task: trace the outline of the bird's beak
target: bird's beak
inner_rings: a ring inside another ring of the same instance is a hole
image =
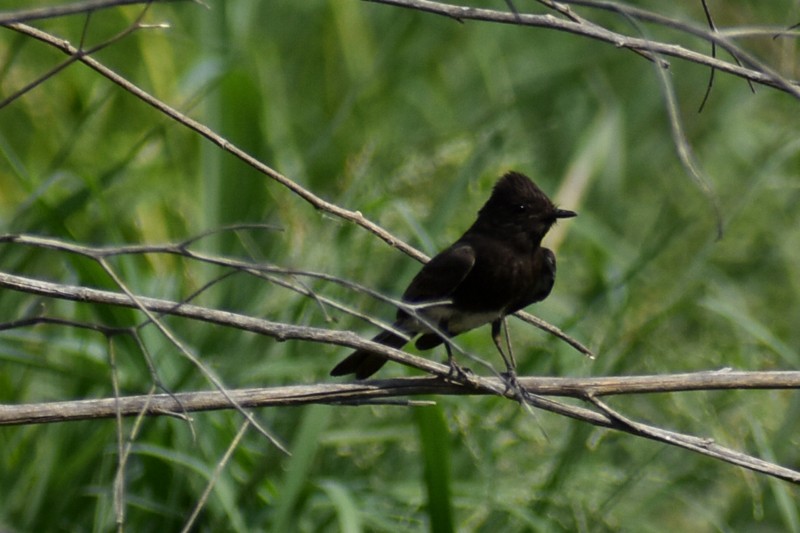
[[[577,216],[577,213],[573,211],[561,209],[556,209],[555,217],[558,218],[571,218]]]

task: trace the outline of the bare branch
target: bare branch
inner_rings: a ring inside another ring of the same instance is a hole
[[[354,405],[384,403],[391,398],[426,395],[500,395],[513,399],[502,379],[474,376],[467,385],[432,377],[391,379],[339,384],[328,383],[252,389],[227,390],[225,394],[215,391],[135,396],[115,398],[0,406],[0,425],[12,425],[108,418],[119,416],[164,416],[182,410],[190,412],[231,409],[230,398],[243,407],[295,406],[311,404],[347,404]],[[526,401],[536,407],[599,426],[622,431],[686,449],[794,483],[800,483],[800,473],[716,444],[712,440],[666,430],[631,420],[598,399],[601,395],[735,389],[800,389],[800,372],[738,372],[720,371],[669,375],[583,378],[521,377],[518,382],[527,395]],[[599,408],[599,412],[548,399],[542,396],[558,396],[578,398],[589,401]]]
[[[640,423],[624,416],[597,398],[589,395],[589,399],[605,413],[612,417],[619,425],[615,428],[653,440],[680,447],[758,472],[764,473],[793,483],[800,484],[800,473],[722,446],[717,444],[711,439],[705,439],[679,433]]]
[[[548,15],[521,14],[517,17],[513,13],[449,4],[427,0],[364,0],[371,2],[427,12],[452,18],[460,21],[469,20],[547,28],[579,35],[638,52],[648,53],[652,52],[702,65],[787,92],[796,98],[800,98],[800,84],[796,81],[788,80],[738,47],[725,36],[724,32],[716,33],[703,28],[614,2],[569,1],[564,2],[605,9],[668,26],[717,44],[750,67],[744,67],[684,48],[683,46],[629,36],[595,25],[563,19]]]
[[[238,329],[272,337],[282,341],[293,339],[367,349],[380,353],[388,358],[436,375],[446,375],[449,370],[446,366],[387,347],[381,344],[366,340],[350,332],[344,332],[269,321],[240,314],[212,309],[185,303],[100,290],[83,287],[53,283],[0,272],[0,287],[50,297],[75,301],[106,304],[138,309],[152,313],[174,315]]]
[[[120,41],[135,32],[146,27],[149,28],[152,26],[146,26],[141,23],[146,14],[151,2],[145,2],[145,6],[133,22],[117,34],[94,46],[89,49],[84,49],[84,45],[85,35],[88,28],[89,20],[92,11],[87,12],[87,20],[83,27],[83,31],[80,44],[76,52],[60,64],[52,68],[52,69],[0,101],[0,110],[9,104],[53,77],[69,66],[78,61],[83,57],[97,52]],[[162,25],[158,27],[166,27]]]
[[[49,19],[70,15],[90,13],[98,10],[129,5],[148,5],[159,2],[163,3],[180,1],[178,0],[83,0],[62,5],[48,6],[34,8],[0,12],[0,25],[5,25],[36,20]]]
[[[704,95],[697,112],[702,112],[707,102],[713,87],[715,74],[715,70],[712,68],[709,72],[709,77]],[[702,0],[701,3],[710,30],[716,32],[717,30],[716,26],[706,0]],[[711,45],[711,56],[716,58],[716,43],[712,42]]]

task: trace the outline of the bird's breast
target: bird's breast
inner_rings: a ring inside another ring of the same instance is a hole
[[[451,335],[456,335],[476,328],[488,323],[498,320],[504,316],[502,309],[483,311],[478,311],[461,308],[454,305],[447,305],[432,307],[424,312],[425,319],[431,323],[443,328]],[[423,331],[431,331],[428,326],[422,325]]]
[[[451,297],[456,308],[469,310],[475,312],[499,315],[494,318],[517,310],[545,297],[549,292],[554,280],[554,269],[546,261],[547,255],[540,247],[535,250],[523,252],[506,249],[500,249],[488,254],[479,255],[473,269]]]

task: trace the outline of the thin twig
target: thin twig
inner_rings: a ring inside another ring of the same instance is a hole
[[[379,353],[391,359],[436,375],[447,375],[448,367],[362,338],[351,332],[331,330],[270,321],[236,313],[167,300],[61,284],[53,283],[0,272],[0,287],[59,299],[106,304],[138,309],[148,314],[151,321],[154,313],[168,314],[234,328],[272,337],[282,341],[290,339],[345,346],[356,349],[365,349]]]
[[[709,77],[704,95],[698,109],[698,113],[702,112],[711,93],[713,86],[716,70],[712,67],[709,72]],[[716,33],[717,29],[706,0],[701,0],[701,4],[710,30]],[[715,58],[717,57],[716,50],[716,43],[712,41],[711,46],[711,56]]]
[[[618,428],[630,433],[692,451],[761,473],[762,473],[800,485],[800,472],[786,468],[717,444],[710,438],[700,438],[671,431],[641,423],[626,417],[597,398],[591,395],[586,397],[605,413],[609,415],[619,424]]]
[[[111,337],[107,338],[109,362],[109,366],[111,373],[111,379],[115,403],[116,433],[118,465],[113,484],[113,502],[116,526],[119,531],[124,523],[125,511],[125,464],[124,459],[126,459],[123,435],[123,427],[122,414],[120,410],[120,392],[118,371],[116,361],[116,351]]]
[[[149,5],[155,2],[160,2],[179,1],[177,0],[83,0],[81,1],[75,1],[62,5],[54,5],[35,8],[13,10],[0,12],[0,25],[5,25],[36,20],[52,19],[64,16],[79,14],[84,14],[99,10],[130,5]]]
[[[145,16],[150,3],[148,1],[144,8],[133,22],[124,29],[108,39],[88,49],[84,49],[84,43],[90,17],[92,12],[87,12],[87,20],[83,27],[79,47],[75,49],[75,53],[61,63],[0,101],[0,109],[4,108],[14,101],[56,75],[71,65],[79,61],[83,58],[87,56],[102,50],[113,44],[118,42],[139,30],[145,28],[152,28],[152,26],[144,26],[141,22]],[[160,25],[161,29],[166,26]],[[14,27],[13,24],[8,27]]]
[[[229,461],[233,453],[239,445],[250,425],[249,421],[245,420],[242,424],[239,430],[231,442],[222,458],[218,462],[201,496],[196,503],[194,508],[181,531],[184,533],[191,531],[194,524],[207,501],[222,472]]]
[[[667,70],[656,63],[655,67],[660,84],[662,88],[674,146],[676,147],[679,158],[686,172],[704,195],[713,208],[716,224],[716,235],[718,240],[722,238],[724,231],[724,223],[719,198],[697,163],[690,143],[686,137],[673,84]],[[623,13],[635,29],[644,35],[644,30],[636,19]],[[654,49],[653,54],[659,55]]]
[[[639,18],[649,18],[661,24],[718,44],[750,67],[743,67],[678,45],[629,36],[609,30],[598,25],[587,25],[546,15],[520,14],[518,19],[511,13],[425,0],[364,0],[366,1],[426,12],[461,20],[471,20],[546,28],[579,35],[611,44],[616,47],[643,52],[652,52],[702,65],[789,93],[800,100],[800,84],[796,81],[786,79],[773,69],[738,47],[721,33],[713,33],[704,28],[614,2],[570,1],[563,2],[613,10]]]

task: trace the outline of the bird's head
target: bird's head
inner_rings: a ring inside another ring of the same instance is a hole
[[[489,228],[515,236],[522,234],[530,237],[537,245],[557,219],[577,216],[576,212],[557,208],[542,190],[528,177],[518,172],[508,172],[497,181],[490,197],[484,206],[480,209],[476,226]]]

